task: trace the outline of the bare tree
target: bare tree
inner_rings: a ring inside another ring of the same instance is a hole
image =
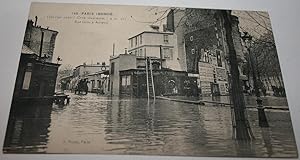
[[[242,89],[239,77],[240,74],[239,74],[237,57],[232,36],[232,20],[231,11],[227,11],[223,10],[225,11],[221,11],[224,19],[224,25],[226,33],[227,44],[229,51],[229,61],[231,77],[231,94],[234,108],[234,112],[236,127],[236,139],[239,140],[249,140],[251,139],[250,132],[247,119],[245,113],[245,104],[244,97],[242,93]]]

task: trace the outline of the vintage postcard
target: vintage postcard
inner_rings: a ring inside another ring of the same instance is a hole
[[[224,10],[174,7],[85,4],[32,3],[27,23],[22,46],[19,63],[3,151],[5,153],[66,153],[140,155],[180,156],[247,157],[298,157],[296,144],[282,76],[269,16],[267,12],[258,11]]]

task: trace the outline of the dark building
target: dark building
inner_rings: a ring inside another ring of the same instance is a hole
[[[28,21],[22,48],[17,75],[14,91],[13,100],[19,100],[30,99],[34,98],[39,99],[54,95],[56,83],[58,68],[61,65],[54,63],[52,63],[53,53],[56,36],[59,32],[47,29],[46,29],[36,25],[37,19],[34,25],[32,20]]]
[[[47,62],[40,60],[38,56],[31,50],[27,47],[28,46],[23,45],[17,75],[14,92],[14,99],[16,99],[24,97],[34,97],[53,96],[55,89],[56,80],[58,68],[60,65],[58,64]]]
[[[115,57],[111,57],[110,62],[110,89],[111,95],[129,96],[138,97],[147,97],[147,81],[146,62],[146,57],[140,57],[135,55],[125,54],[121,54]],[[197,87],[197,78],[193,77],[188,77],[188,73],[184,71],[178,71],[170,69],[164,68],[163,69],[159,68],[161,62],[160,58],[154,57],[147,57],[151,58],[151,62],[153,69],[153,80],[155,92],[155,95],[161,96],[162,95],[166,96],[169,95],[178,95],[197,96],[198,92]],[[163,67],[165,63],[163,60]]]
[[[197,90],[197,79],[193,77],[188,77],[187,72],[182,71],[166,70],[162,70],[158,69],[153,71],[153,75],[155,90],[155,95],[162,96],[160,95],[166,96],[171,95],[192,96],[196,96],[198,91]],[[120,71],[120,78],[121,76],[120,85],[120,95],[128,95],[136,97],[147,97],[147,88],[146,69],[130,69],[126,70]]]

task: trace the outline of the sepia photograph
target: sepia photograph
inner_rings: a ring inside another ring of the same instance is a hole
[[[35,2],[31,4],[20,52],[15,54],[20,55],[4,142],[3,147],[3,154],[89,154],[180,156],[205,157],[245,157],[298,158],[298,153],[285,88],[277,52],[269,14],[265,11],[228,10],[199,8],[93,4],[49,3]]]

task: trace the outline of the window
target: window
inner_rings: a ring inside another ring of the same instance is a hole
[[[131,76],[129,75],[125,77],[127,77],[126,86],[127,84],[127,86],[131,84]]]
[[[190,36],[190,41],[193,41],[193,36]]]
[[[130,46],[133,47],[133,39],[130,39]]]
[[[33,64],[32,63],[28,63],[27,66],[23,81],[22,89],[24,90],[28,90],[30,86],[31,79],[32,73],[32,68]]]
[[[172,60],[173,58],[173,49],[169,48],[163,48],[163,56],[165,59]]]
[[[195,49],[191,49],[191,53],[194,54],[195,54]]]
[[[203,62],[209,62],[209,60],[208,51],[204,51],[203,60]]]
[[[222,67],[222,62],[220,50],[219,52],[217,49],[216,53],[217,57],[217,61],[218,67]]]
[[[111,64],[111,74],[114,74],[115,63],[113,61]]]
[[[142,44],[142,35],[140,35],[140,44]]]
[[[24,90],[28,90],[30,85],[31,78],[32,72],[30,71],[26,71],[24,77],[22,89]]]
[[[126,76],[122,76],[121,80],[121,84],[122,86],[126,86]]]
[[[131,76],[129,75],[125,76],[127,75],[125,75],[121,77],[121,86],[126,87],[131,85]]]
[[[143,52],[141,48],[139,51],[139,56],[143,56]]]
[[[94,87],[95,89],[95,80],[91,80],[92,87],[91,85],[92,90]]]
[[[169,43],[169,39],[168,35],[164,35],[164,43]]]
[[[137,46],[138,41],[136,36],[135,38],[135,46]]]

